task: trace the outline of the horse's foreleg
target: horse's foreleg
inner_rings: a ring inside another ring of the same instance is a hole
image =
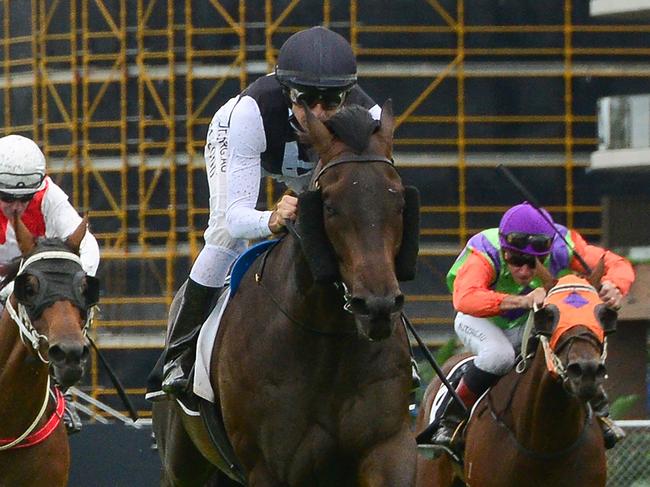
[[[416,444],[412,433],[405,427],[401,432],[374,448],[362,461],[359,467],[359,486],[364,487],[411,487],[415,485],[416,460]]]

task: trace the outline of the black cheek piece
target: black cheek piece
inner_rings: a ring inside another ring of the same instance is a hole
[[[296,225],[301,238],[301,246],[315,281],[321,283],[330,283],[340,281],[340,277],[337,258],[330,242],[325,232],[322,196],[320,190],[304,191],[298,198],[299,215]],[[396,276],[399,281],[414,280],[416,272],[416,265],[419,248],[419,232],[420,206],[418,188],[406,185],[404,194],[405,204],[403,212],[403,233],[401,246],[395,261]]]
[[[559,320],[559,309],[554,305],[549,304],[535,311],[534,316],[534,326],[535,334],[541,334],[550,337],[552,334]]]
[[[600,304],[595,307],[594,312],[596,317],[598,321],[601,325],[603,329],[606,336],[616,331],[617,325],[618,314],[616,310],[609,308],[604,304]]]
[[[559,320],[559,309],[554,305],[547,305],[535,312],[534,317],[534,326],[536,334],[551,336]],[[594,313],[598,321],[602,327],[606,336],[616,331],[617,318],[618,316],[617,311],[607,307],[603,304],[599,304],[594,309]]]
[[[62,300],[68,300],[81,310],[85,319],[89,308],[97,304],[99,300],[99,280],[95,277],[86,275],[85,271],[80,271],[71,276],[67,275],[63,276],[57,273],[57,279],[53,280],[43,272],[36,269],[30,270],[16,277],[14,284],[14,293],[19,301],[26,309],[31,320],[37,319],[43,311],[56,302]],[[36,293],[28,292],[28,283],[30,276],[38,281],[38,289]]]

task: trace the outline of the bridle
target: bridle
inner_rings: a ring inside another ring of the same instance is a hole
[[[352,335],[357,333],[356,330],[346,330],[330,332],[322,330],[318,330],[311,327],[289,314],[275,297],[269,288],[265,286],[262,280],[266,260],[274,246],[270,246],[261,258],[260,265],[255,275],[256,283],[262,287],[279,310],[289,321],[310,332],[321,335],[330,336]],[[320,189],[319,179],[332,167],[350,163],[362,163],[375,162],[388,164],[394,168],[394,160],[385,157],[372,155],[367,156],[350,154],[331,159],[328,163],[319,170],[313,178],[310,187],[314,189]],[[350,314],[354,314],[352,310],[352,295],[344,282],[341,280],[332,284],[341,292],[344,304],[343,309]],[[302,237],[292,222],[288,221],[285,224],[289,234],[293,236],[297,241],[301,241]]]
[[[544,353],[546,365],[549,372],[553,377],[559,377],[564,384],[568,379],[565,365],[557,355],[560,351],[566,347],[570,347],[575,341],[587,341],[596,344],[601,352],[599,363],[604,366],[607,356],[607,337],[604,337],[602,344],[592,333],[586,332],[581,333],[570,337],[558,344],[557,350],[553,350],[549,342],[549,338],[542,334],[538,334]],[[556,286],[548,292],[547,297],[560,293],[567,293],[579,291],[593,293],[597,294],[597,290],[592,285],[569,284]]]
[[[311,185],[315,188],[320,188],[319,180],[323,174],[333,167],[341,164],[363,162],[379,162],[388,164],[394,168],[394,160],[380,156],[367,156],[351,154],[352,155],[341,156],[331,159],[328,164],[322,167],[312,180]]]
[[[18,327],[21,340],[26,346],[30,344],[33,349],[42,363],[49,364],[49,360],[44,357],[41,352],[43,345],[48,343],[48,337],[38,332],[34,326],[27,310],[23,303],[17,301],[17,309],[15,309],[11,303],[11,297],[14,293],[12,290],[12,294],[6,300],[5,306],[12,319]],[[37,253],[29,257],[21,262],[16,278],[24,273],[28,267],[36,262],[46,260],[65,260],[75,262],[81,269],[82,265],[80,257],[73,253],[65,251],[50,250]],[[82,332],[85,338],[89,326],[92,324],[97,306],[94,304],[84,309],[82,308],[86,313],[86,317]]]

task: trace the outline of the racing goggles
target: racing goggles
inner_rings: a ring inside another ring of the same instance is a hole
[[[311,108],[320,103],[325,110],[336,110],[342,105],[346,98],[348,91],[337,88],[333,89],[319,89],[310,87],[298,88],[290,87],[288,93],[290,100],[293,104],[300,105],[304,102]]]
[[[525,265],[533,269],[536,267],[536,257],[532,255],[509,252],[504,252],[504,260],[509,264],[515,267],[521,267]]]
[[[17,195],[11,194],[3,192],[0,192],[0,201],[7,203],[20,202],[26,203],[32,200],[35,194],[36,193]]]
[[[525,250],[529,247],[536,252],[541,253],[545,253],[550,251],[552,244],[553,238],[543,234],[529,234],[521,232],[514,232],[503,235],[503,237],[507,244],[514,248]]]

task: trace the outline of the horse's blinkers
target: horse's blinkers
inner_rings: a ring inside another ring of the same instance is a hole
[[[534,314],[534,327],[536,334],[541,334],[550,337],[552,334],[559,320],[559,309],[554,305],[549,304],[544,306],[536,311]]]
[[[617,311],[604,305],[605,304],[601,304],[596,307],[594,311],[597,319],[603,328],[604,332],[606,336],[616,331],[618,315]]]
[[[299,194],[299,217],[297,223],[298,231],[301,237],[301,246],[315,281],[323,283],[335,282],[340,280],[337,259],[330,242],[325,233],[323,217],[323,204],[320,190],[313,190]],[[405,203],[403,214],[403,231],[402,242],[399,253],[396,257],[396,275],[398,280],[402,281],[414,279],[419,248],[419,193],[416,187],[406,186],[404,195]]]
[[[49,261],[41,261],[33,264],[21,274],[16,277],[13,291],[19,302],[23,304],[30,318],[34,320],[40,316],[44,310],[55,302],[61,300],[68,300],[85,313],[92,306],[98,303],[99,297],[99,279],[89,276],[74,262]]]
[[[534,317],[534,326],[536,334],[541,334],[550,337],[555,329],[560,317],[558,307],[552,304],[548,304],[535,312]],[[616,310],[607,307],[603,304],[599,304],[593,309],[597,320],[602,327],[606,336],[616,331],[617,319],[618,315]]]

